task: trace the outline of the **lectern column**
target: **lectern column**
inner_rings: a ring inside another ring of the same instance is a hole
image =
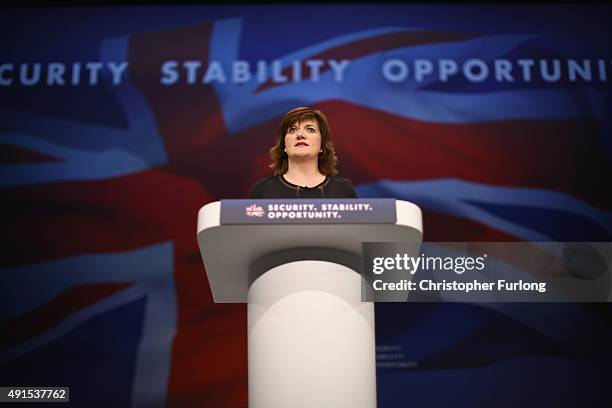
[[[341,408],[376,408],[376,382],[374,304],[370,302],[361,302],[361,275],[346,266],[327,261],[303,260],[283,264],[269,270],[254,281],[248,290],[248,362],[249,408]]]

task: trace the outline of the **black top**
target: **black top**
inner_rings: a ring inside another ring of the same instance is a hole
[[[334,176],[327,176],[323,182],[316,186],[312,187],[308,187],[298,186],[289,182],[282,176],[274,176],[258,180],[249,191],[248,198],[259,199],[288,198],[357,198],[356,192],[350,180]]]

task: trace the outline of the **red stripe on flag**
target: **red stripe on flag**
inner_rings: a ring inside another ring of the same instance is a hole
[[[612,197],[606,180],[612,179],[612,168],[600,135],[598,123],[592,119],[542,120],[519,120],[464,124],[444,124],[413,120],[340,101],[329,101],[318,105],[329,117],[342,173],[356,184],[385,179],[403,181],[446,178],[454,178],[494,185],[546,189],[568,194],[606,210],[612,207]]]
[[[1,241],[6,253],[0,262],[4,266],[19,265],[62,258],[87,253],[104,253],[129,250],[173,240],[194,240],[197,211],[199,207],[212,200],[196,182],[152,170],[128,176],[99,181],[83,181],[43,184],[32,186],[22,186],[3,189],[8,210],[3,221],[4,232]]]
[[[209,42],[213,26],[207,23],[196,26],[160,32],[133,35],[129,44],[130,65],[129,70],[130,77],[142,93],[154,115],[158,125],[165,135],[164,142],[168,156],[173,159],[180,158],[184,141],[189,141],[189,146],[193,149],[204,148],[212,140],[211,136],[218,136],[225,131],[224,121],[220,111],[216,95],[210,86],[199,84],[200,78],[197,85],[186,84],[182,81],[170,86],[160,83],[159,68],[167,61],[172,60],[180,62],[198,60],[202,65],[201,72],[208,66]],[[167,133],[170,128],[173,133]],[[185,74],[181,67],[181,72]]]

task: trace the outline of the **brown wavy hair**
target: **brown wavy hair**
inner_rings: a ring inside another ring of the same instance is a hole
[[[288,169],[288,156],[285,150],[285,137],[289,127],[296,123],[305,120],[314,120],[317,122],[321,136],[321,143],[322,153],[319,153],[318,160],[318,167],[321,174],[328,176],[332,176],[338,173],[336,166],[338,161],[331,137],[330,127],[326,116],[319,110],[308,107],[297,107],[286,113],[281,120],[274,146],[269,151],[270,158],[273,162],[269,165],[273,170],[275,176],[282,175],[286,173]]]

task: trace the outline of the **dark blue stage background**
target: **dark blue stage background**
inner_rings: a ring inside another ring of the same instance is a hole
[[[293,6],[73,7],[4,9],[0,16],[0,182],[3,200],[0,317],[0,385],[71,386],[72,401],[79,406],[170,406],[247,407],[246,306],[213,303],[196,242],[196,213],[203,204],[223,198],[243,198],[252,184],[269,173],[267,152],[283,112],[305,104],[324,110],[330,121],[342,176],[351,178],[361,197],[394,197],[416,203],[423,209],[425,241],[612,241],[612,77],[611,8],[602,6],[316,5]],[[379,408],[420,407],[610,406],[612,380],[612,316],[609,304],[483,304],[425,303],[417,304],[376,304]]]

